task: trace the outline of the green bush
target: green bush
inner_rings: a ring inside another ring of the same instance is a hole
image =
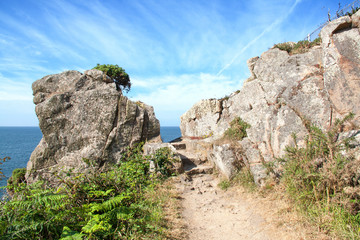
[[[101,171],[97,168],[91,165],[91,161],[83,159],[89,166],[86,174],[69,171],[65,174],[56,174],[61,184],[56,188],[49,186],[44,182],[40,181],[30,185],[22,183],[16,188],[12,200],[0,203],[0,239],[163,239],[164,223],[161,219],[161,213],[158,207],[158,202],[146,199],[147,192],[152,192],[161,182],[165,175],[169,175],[167,168],[170,157],[164,149],[149,157],[143,157],[141,144],[127,151],[124,155],[120,165],[114,166],[110,169]],[[158,170],[162,173],[161,178],[150,172],[149,158],[156,160],[159,166]]]
[[[126,91],[127,92],[129,92],[131,87],[131,84],[129,76],[125,71],[125,70],[117,65],[105,64],[102,65],[98,64],[97,65],[97,66],[93,68],[104,72],[107,75],[115,82],[117,89],[122,89]]]
[[[155,171],[159,174],[159,177],[164,178],[166,178],[170,176],[174,173],[173,165],[174,161],[174,156],[170,149],[166,147],[157,150],[154,155],[150,157],[150,160],[153,161],[155,167]]]
[[[8,191],[7,192],[11,195],[14,193],[15,189],[19,187],[20,184],[25,182],[25,180],[26,168],[16,168],[18,169],[14,169],[12,173],[12,176],[8,179],[6,188],[7,188]]]
[[[345,122],[353,118],[354,114],[350,114],[342,120],[337,120],[333,127],[325,133],[316,126],[307,126],[309,134],[306,140],[305,147],[301,148],[297,145],[296,134],[293,135],[295,146],[288,146],[286,149],[286,155],[279,161],[283,163],[284,168],[281,181],[284,184],[289,195],[305,212],[309,216],[316,221],[320,228],[329,231],[334,231],[343,238],[354,237],[360,238],[360,196],[358,193],[360,189],[360,175],[358,171],[360,161],[355,159],[350,152],[352,138],[338,140],[339,133]]]
[[[13,170],[12,175],[8,180],[8,185],[17,185],[25,181],[26,168],[18,168]]]
[[[286,51],[290,54],[295,54],[304,53],[314,46],[320,45],[321,43],[321,38],[316,38],[314,41],[310,42],[306,40],[303,40],[296,43],[292,43],[288,42],[285,43],[281,43],[274,45],[274,48],[277,48],[281,50]]]
[[[224,134],[224,138],[231,140],[241,141],[243,138],[247,136],[246,129],[251,127],[250,124],[249,124],[244,121],[239,117],[238,117],[234,119],[233,119],[230,124],[230,128],[227,129]]]

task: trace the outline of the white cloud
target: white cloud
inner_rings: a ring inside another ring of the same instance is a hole
[[[291,25],[291,18],[298,9],[298,4],[307,2],[302,0],[242,1],[203,1],[193,1],[189,0],[177,1],[152,0],[146,1],[128,1],[122,2],[113,0],[105,1],[95,0],[90,3],[84,0],[75,1],[63,0],[52,1],[39,0],[31,2],[31,8],[18,8],[15,12],[10,10],[16,6],[10,1],[4,4],[11,7],[0,9],[0,72],[4,75],[0,80],[0,99],[23,99],[27,101],[31,99],[31,83],[46,75],[60,72],[66,69],[76,69],[82,71],[98,64],[117,64],[125,69],[130,76],[133,86],[130,96],[154,106],[157,114],[167,124],[178,122],[179,116],[200,99],[209,98],[219,98],[241,88],[242,80],[249,76],[245,60],[260,54],[279,41],[288,40],[283,28],[285,24],[294,38],[302,33],[302,27]]]
[[[12,100],[19,100],[32,101],[32,94],[31,85],[26,83],[13,81],[12,80],[5,78],[0,72],[0,101],[3,100],[7,100],[5,101]]]
[[[232,80],[225,76],[218,76],[206,73],[201,73],[197,74],[186,74],[178,76],[166,76],[154,78],[146,78],[136,81],[142,83],[141,86],[144,87],[151,88],[151,91],[147,94],[142,93],[136,95],[131,98],[133,100],[140,100],[150,105],[154,106],[155,112],[163,125],[178,125],[180,121],[180,116],[187,111],[190,107],[201,99],[216,98],[221,98],[239,89],[242,83],[240,79],[236,81]],[[172,120],[168,120],[168,114],[172,114]],[[133,89],[132,91],[137,91]]]

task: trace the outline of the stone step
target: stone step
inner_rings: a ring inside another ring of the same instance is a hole
[[[190,175],[203,174],[209,174],[213,173],[213,167],[211,166],[204,165],[200,165],[185,172],[186,174],[192,176]]]
[[[171,143],[172,146],[174,146],[176,150],[182,150],[186,149],[186,144],[184,143]]]
[[[201,157],[201,155],[191,152],[184,150],[177,150],[177,152],[182,160],[188,159],[196,164],[201,164],[207,161],[206,160]]]

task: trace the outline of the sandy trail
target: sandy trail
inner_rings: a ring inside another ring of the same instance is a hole
[[[192,181],[184,179],[178,189],[182,192],[183,204],[184,209],[183,214],[184,220],[187,222],[188,228],[189,239],[193,240],[208,239],[221,239],[225,240],[229,239],[263,239],[261,240],[271,239],[263,226],[265,223],[263,218],[252,211],[251,207],[247,203],[236,198],[231,192],[223,191],[217,188],[218,181],[212,175],[206,174],[193,175]]]
[[[244,239],[258,240],[301,239],[328,239],[319,235],[315,236],[311,229],[304,229],[286,215],[278,214],[286,210],[286,206],[279,206],[278,200],[266,199],[260,199],[249,197],[247,193],[237,188],[230,188],[227,190],[221,190],[218,186],[219,180],[211,172],[212,168],[205,165],[196,165],[188,159],[184,162],[186,173],[178,177],[175,185],[182,199],[183,210],[182,216],[186,224],[187,235],[186,239],[193,240],[207,240],[218,239],[225,240]]]

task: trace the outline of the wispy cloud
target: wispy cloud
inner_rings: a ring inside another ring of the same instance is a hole
[[[218,76],[205,73],[200,73],[196,74],[187,74],[176,76],[168,76],[157,78],[148,78],[138,79],[134,81],[135,87],[144,87],[153,89],[148,93],[142,93],[136,94],[131,98],[135,100],[139,99],[148,104],[155,106],[156,113],[160,120],[164,120],[162,123],[166,125],[178,125],[180,120],[179,117],[195,103],[202,99],[213,98],[221,98],[228,94],[232,93],[235,89],[239,89],[241,84],[240,80],[235,82],[231,79],[225,76]],[[177,118],[168,119],[167,115],[172,116],[175,114]]]
[[[0,88],[0,101],[4,100],[8,101],[15,100],[19,100],[32,101],[32,95],[31,86],[28,84],[20,82],[16,82],[6,78],[0,74],[0,83],[1,81]]]
[[[280,24],[293,12],[295,8],[302,0],[296,0],[289,10],[285,15],[282,15],[271,24],[265,28],[262,32],[253,39],[246,45],[240,50],[238,52],[232,59],[232,60],[223,67],[217,74],[218,76],[220,75],[234,63],[239,57],[242,54],[250,47],[252,46],[261,38],[267,33],[269,32],[275,27]]]
[[[0,72],[2,76],[0,80],[0,101],[5,98],[10,99],[23,98],[30,102],[31,82],[46,75],[69,69],[82,70],[91,68],[98,63],[118,64],[128,72],[133,83],[133,89],[128,95],[154,106],[158,116],[166,125],[179,121],[179,116],[193,104],[202,98],[221,97],[240,88],[243,81],[249,75],[245,60],[261,53],[283,38],[284,32],[283,28],[291,15],[297,11],[297,7],[307,1],[295,0],[244,1],[230,0],[225,2],[218,0],[211,1],[201,0],[167,1],[163,0],[133,1],[110,1],[60,0],[55,1],[37,0],[31,0],[20,3],[16,1],[0,1]],[[292,31],[297,26],[292,26],[286,31]],[[169,111],[173,112],[169,118]]]

